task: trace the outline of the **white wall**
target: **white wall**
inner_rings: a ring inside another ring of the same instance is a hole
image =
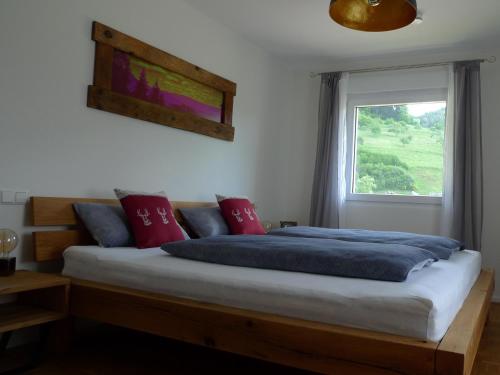
[[[300,202],[292,207],[287,206],[289,216],[295,216],[307,222],[309,213],[309,198],[315,157],[317,124],[317,113],[319,86],[319,78],[309,79],[309,71],[336,71],[372,67],[454,60],[471,59],[495,55],[500,58],[500,47],[495,47],[488,50],[450,50],[433,53],[408,54],[355,60],[303,67],[295,67],[294,92],[294,114],[291,126],[297,145],[293,149],[294,160],[300,160],[293,172],[288,174],[288,184],[295,187],[288,198],[288,202]],[[500,274],[500,252],[498,244],[500,243],[500,201],[497,196],[500,184],[500,107],[498,103],[498,93],[500,89],[500,62],[493,64],[486,63],[482,65],[483,146],[484,150],[484,213],[483,248],[484,266],[493,268]],[[347,203],[346,222],[347,227],[383,230],[397,230],[433,234],[439,234],[440,206],[419,204],[418,205],[357,202]],[[494,300],[500,301],[500,288],[496,289]]]
[[[32,195],[110,197],[114,187],[153,191],[164,189],[172,200],[214,200],[213,193],[244,194],[256,200],[262,219],[276,221],[283,218],[285,197],[277,191],[286,174],[279,140],[288,122],[289,114],[281,110],[290,103],[282,93],[289,85],[289,74],[276,59],[180,0],[44,0],[3,0],[0,4],[0,189],[28,189]],[[92,82],[94,45],[90,38],[91,24],[94,19],[151,44],[236,82],[239,86],[234,107],[235,142],[231,143],[200,135],[87,108],[86,103],[87,85]],[[16,252],[22,267],[33,267],[30,240],[31,228],[27,219],[27,207],[0,205],[0,227],[9,227],[22,234],[22,244]]]

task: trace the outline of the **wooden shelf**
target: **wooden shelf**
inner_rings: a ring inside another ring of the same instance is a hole
[[[67,315],[67,311],[70,281],[66,278],[56,275],[20,270],[13,275],[5,277],[0,277],[0,296],[12,294],[17,296],[15,303],[0,304],[0,333],[6,332],[59,320],[64,319]]]
[[[0,306],[0,333],[6,332],[54,321],[64,318],[65,314],[60,312],[53,311],[43,308],[24,305],[12,304],[4,304]]]
[[[69,279],[57,275],[40,273],[20,270],[13,275],[0,278],[0,295],[12,294],[27,291],[69,285]]]

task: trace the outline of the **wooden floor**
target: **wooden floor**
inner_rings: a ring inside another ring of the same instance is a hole
[[[139,333],[107,326],[102,326],[85,331],[87,332],[76,341],[73,351],[65,356],[49,357],[36,369],[26,373],[30,375],[64,375],[68,374],[77,375],[129,375],[136,374],[147,375],[208,374],[212,373],[223,374],[307,374],[304,372],[242,357]],[[489,322],[483,336],[473,375],[487,375],[500,374],[500,304],[495,304],[492,308]],[[0,362],[0,371],[8,363],[5,359]]]
[[[493,304],[490,313],[490,317],[481,341],[480,347],[473,372],[473,375],[500,375],[500,304]]]

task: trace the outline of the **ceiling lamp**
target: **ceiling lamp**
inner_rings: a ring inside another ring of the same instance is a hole
[[[355,30],[375,32],[395,30],[411,24],[415,19],[417,15],[417,7],[416,0],[331,0],[329,12],[332,19],[341,25]]]

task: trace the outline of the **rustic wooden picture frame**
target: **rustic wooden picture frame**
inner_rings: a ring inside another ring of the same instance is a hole
[[[92,39],[96,44],[93,85],[89,85],[88,89],[87,106],[93,108],[106,111],[171,127],[185,130],[228,141],[234,141],[234,128],[232,124],[233,101],[236,94],[236,84],[188,62],[102,24],[94,21],[92,29]],[[217,122],[188,113],[179,111],[121,94],[112,90],[112,67],[114,50],[121,51],[202,84],[215,89],[223,93],[223,100],[221,122]]]

